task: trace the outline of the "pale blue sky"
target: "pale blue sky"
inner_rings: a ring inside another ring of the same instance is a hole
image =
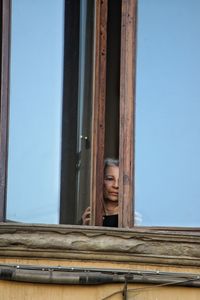
[[[12,0],[12,27],[11,50],[11,74],[10,97],[10,117],[9,140],[8,181],[7,206],[7,218],[14,220],[26,222],[55,223],[59,222],[60,173],[61,121],[62,99],[63,69],[63,40],[64,18],[64,0]]]
[[[199,212],[200,204],[200,85],[200,0],[138,0],[138,7],[137,68],[136,104],[136,189],[135,193],[136,203],[136,209],[142,214],[143,220],[142,225],[181,226],[200,226]]]

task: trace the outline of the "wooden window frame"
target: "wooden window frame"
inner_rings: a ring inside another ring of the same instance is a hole
[[[1,48],[0,52],[1,56],[1,65],[0,63],[1,68],[0,73],[1,71],[0,94],[1,95],[0,102],[0,163],[0,221],[5,221],[6,197],[7,170],[7,159],[8,137],[8,125],[9,103],[9,61],[10,51],[9,53],[10,45],[10,4],[11,6],[10,0],[1,0],[0,8],[1,8],[0,14],[2,31],[1,32],[1,40],[0,38],[1,44],[0,46]]]
[[[107,51],[106,47],[107,43],[107,28],[108,0],[103,0],[101,1],[96,1],[96,5],[95,44],[95,53],[94,64],[95,68],[94,73],[94,91],[93,114],[92,126],[93,128],[92,151],[92,157],[91,188],[91,197],[90,201],[91,205],[91,225],[102,226],[103,204],[103,177],[104,154],[105,132],[105,110],[106,88],[106,57]]]
[[[120,173],[119,184],[119,200],[120,198],[119,207],[119,227],[128,227],[130,228],[134,226],[134,220],[133,215],[134,207],[134,200],[133,196],[134,190],[134,131],[135,109],[135,79],[136,57],[136,26],[137,4],[137,0],[122,0],[121,35],[121,59],[120,82],[120,125],[119,148]]]
[[[122,22],[121,29],[122,27],[121,38],[121,63],[120,86],[120,137],[119,150],[120,170],[119,197],[120,201],[119,226],[129,228],[134,227],[134,219],[132,213],[134,211],[135,194],[134,196],[135,184],[134,176],[135,172],[135,105],[136,101],[135,97],[136,77],[136,33],[137,11],[137,0],[122,0]],[[152,230],[160,230],[172,232],[175,230],[180,233],[185,231],[190,232],[198,232],[200,228],[184,227],[175,227],[153,226],[154,227],[144,226]]]
[[[135,98],[136,78],[136,33],[137,11],[137,4],[138,0],[122,0],[122,22],[121,26],[122,30],[121,35],[121,62],[120,85],[120,135],[119,152],[120,168],[119,197],[120,201],[119,206],[120,210],[119,215],[119,226],[129,228],[134,227],[134,219],[132,214],[135,210],[134,207],[135,197],[134,193],[135,187],[135,182],[134,178],[135,170],[135,107],[136,100]],[[148,226],[143,226],[140,228],[147,228],[155,231],[160,230],[167,231],[172,233],[174,231],[179,232],[180,235],[185,232],[195,233],[200,231],[198,227],[188,227]]]
[[[134,220],[133,216],[134,206],[134,145],[135,99],[135,81],[136,51],[136,28],[137,0],[121,0],[121,48],[120,71],[120,97],[119,101],[120,105],[119,122],[119,157],[120,167],[119,198],[119,228],[130,228],[134,227]],[[91,225],[102,226],[103,202],[103,193],[102,189],[103,183],[103,172],[105,141],[105,114],[106,92],[106,73],[107,51],[107,30],[108,0],[97,0],[95,3],[95,50],[93,54],[93,101],[92,124],[91,157],[90,199],[92,210],[92,214]],[[8,135],[9,92],[9,66],[10,28],[10,12],[11,0],[1,0],[1,17],[2,33],[0,41],[1,43],[1,69],[0,132],[0,222],[5,221],[6,193],[7,161]],[[199,229],[178,228],[177,231],[196,231]],[[154,227],[149,230],[159,229]],[[66,210],[64,205],[62,210]],[[169,231],[174,230],[171,227]]]

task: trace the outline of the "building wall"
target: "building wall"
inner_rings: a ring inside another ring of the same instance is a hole
[[[108,299],[165,300],[195,300],[200,299],[200,291],[199,287],[178,286],[169,279],[163,281],[162,273],[176,275],[182,274],[183,279],[195,278],[196,286],[200,286],[199,280],[200,254],[200,235],[198,231],[185,231],[137,228],[133,229],[112,229],[99,227],[56,225],[35,225],[7,223],[0,226],[0,278],[3,268],[23,269],[21,267],[39,267],[42,273],[43,268],[52,269],[56,267],[68,268],[81,268],[84,272],[91,269],[100,270],[111,270],[112,274],[119,271],[128,272],[140,272],[142,280],[127,284],[127,296],[121,295],[126,283],[110,283],[94,285],[82,285],[35,283],[30,280],[26,282],[20,282],[5,280],[0,280],[0,300],[27,300],[31,299],[66,300],[70,299],[104,300]],[[157,274],[158,282],[146,284],[146,272]]]
[[[200,299],[200,289],[194,287],[160,286],[148,284],[127,284],[127,298],[123,298],[122,292],[124,288],[124,284],[113,284],[91,285],[88,286],[84,285],[65,285],[51,284],[29,283],[0,280],[0,299],[5,300],[30,300],[34,299],[41,300],[47,299],[50,300],[70,300],[74,299],[89,300],[99,300],[108,299],[119,300],[123,299],[150,300],[195,300]],[[72,267],[111,268],[133,270],[159,270],[171,272],[184,272],[199,273],[197,268],[179,268],[163,266],[158,268],[157,266],[136,264],[108,262],[103,261],[91,262],[72,260],[32,259],[15,258],[9,259],[0,257],[0,264],[34,265],[35,266],[53,266]]]
[[[99,286],[68,286],[32,284],[15,283],[15,282],[10,283],[8,282],[1,282],[0,285],[1,290],[1,294],[0,299],[19,300],[31,300],[33,299],[42,300],[46,299],[51,300],[80,300],[104,300],[102,299],[123,300],[122,293],[115,294],[116,292],[124,290],[122,285],[114,285],[114,284]],[[150,288],[145,286],[137,285],[128,285],[128,291],[127,300],[170,300],[196,300],[200,299],[200,290],[195,288],[166,287]],[[136,291],[133,290],[139,288],[141,289]],[[107,297],[112,294],[114,296]]]

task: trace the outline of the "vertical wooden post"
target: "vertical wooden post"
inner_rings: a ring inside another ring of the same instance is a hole
[[[0,140],[0,220],[1,222],[5,220],[6,194],[6,188],[7,166],[7,159],[8,137],[8,123],[9,99],[8,101],[9,95],[9,65],[10,43],[10,22],[11,4],[11,0],[2,0],[1,3],[1,34],[1,66],[0,96]]]
[[[135,106],[135,68],[136,46],[136,12],[137,0],[122,0],[122,13],[121,36],[121,62],[120,85],[120,140],[119,151],[120,169],[119,211],[119,227],[133,227],[133,209],[134,173],[134,128]]]
[[[105,110],[106,88],[106,60],[107,38],[107,10],[108,5],[107,0],[96,0],[95,3],[95,38],[94,61],[94,90],[93,109],[92,132],[92,161],[91,184],[91,202],[90,200],[92,212],[91,217],[91,225],[95,225],[102,226],[103,202],[103,178],[104,156],[105,127]]]

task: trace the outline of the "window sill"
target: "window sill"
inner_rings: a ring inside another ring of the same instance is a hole
[[[200,266],[200,229],[189,229],[149,228],[144,227],[131,229],[125,229],[98,227],[62,225],[44,225],[11,223],[1,223],[0,230],[0,253],[1,257],[18,257],[41,258],[64,259],[93,260],[136,263],[173,265],[176,266]]]

